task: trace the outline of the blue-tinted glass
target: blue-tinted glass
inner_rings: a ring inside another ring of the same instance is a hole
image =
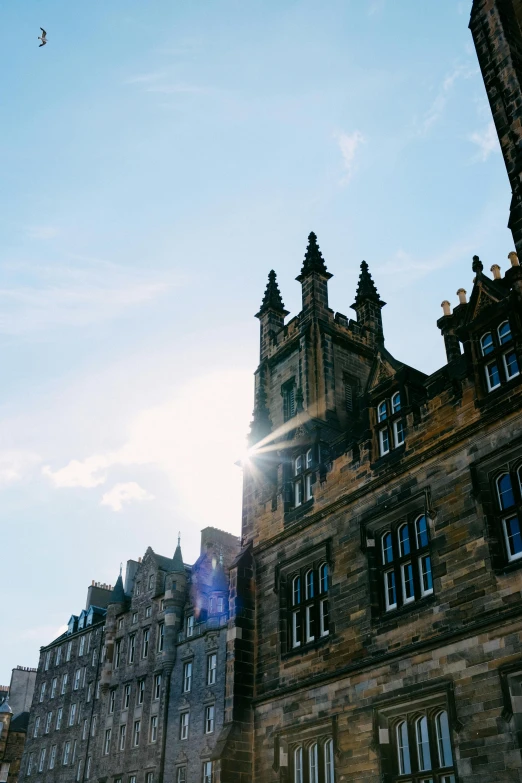
[[[510,351],[509,353],[505,354],[504,359],[506,368],[506,372],[508,379],[509,379],[519,374],[519,370],[518,363],[516,355],[514,351]]]
[[[383,556],[383,561],[385,564],[393,561],[393,552],[392,537],[391,533],[388,533],[383,536],[382,542]]]
[[[510,558],[518,557],[522,552],[522,540],[519,521],[517,517],[514,517],[505,521],[507,541]]]
[[[403,568],[404,592],[404,601],[407,601],[414,597],[413,570],[411,563],[407,563]]]
[[[499,501],[501,510],[509,508],[515,504],[511,480],[509,474],[503,474],[497,481]]]
[[[416,520],[416,528],[417,548],[422,548],[428,545],[428,536],[427,521],[425,515],[423,515]]]
[[[505,322],[499,327],[498,332],[500,343],[504,344],[510,340],[512,336],[510,327],[509,322]]]
[[[421,563],[422,589],[424,593],[433,590],[432,572],[431,565],[431,560],[430,556],[426,556],[422,558]]]
[[[489,365],[488,364],[486,369],[487,371],[489,386],[490,390],[500,385],[500,379],[498,367],[496,363],[493,363]]]
[[[494,350],[494,346],[493,339],[491,333],[487,333],[489,334],[484,335],[481,340],[481,344],[482,354],[486,355],[490,353]]]
[[[393,413],[394,413],[398,412],[401,408],[401,404],[400,393],[396,393],[392,398],[392,409]]]
[[[385,420],[387,416],[386,409],[386,402],[384,401],[378,405],[378,420],[381,421]]]
[[[410,552],[410,548],[409,533],[407,525],[403,525],[399,531],[399,536],[400,552],[401,556],[404,555],[408,555]]]

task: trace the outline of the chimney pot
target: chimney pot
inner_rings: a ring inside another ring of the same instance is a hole
[[[512,266],[519,266],[520,264],[517,254],[513,251],[508,254],[508,258],[510,261]]]
[[[493,276],[494,279],[497,280],[501,279],[501,269],[499,265],[497,264],[493,264],[490,271],[492,272]]]
[[[93,579],[91,583],[91,586],[95,586],[95,580]]]
[[[465,289],[461,288],[459,288],[457,292],[457,294],[459,297],[459,304],[465,304],[467,303],[466,294],[467,293]]]
[[[449,301],[448,300],[444,300],[441,304],[442,309],[443,307],[443,312],[444,316],[448,316],[451,315],[451,306]]]

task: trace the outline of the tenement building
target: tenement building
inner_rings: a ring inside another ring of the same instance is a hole
[[[160,780],[182,783],[203,778],[212,781],[214,763],[212,757],[223,722],[225,691],[225,653],[229,606],[228,568],[240,551],[239,538],[211,527],[202,530],[200,556],[193,566],[184,565],[179,541],[173,557],[158,556],[150,547],[139,561],[128,561],[124,583],[121,573],[113,587],[96,583],[89,586],[85,610],[71,617],[65,633],[41,651],[21,775],[40,781],[66,783],[109,780],[114,783],[155,783]]]

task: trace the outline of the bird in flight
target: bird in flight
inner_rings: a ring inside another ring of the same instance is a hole
[[[38,40],[41,40],[43,42],[38,46],[41,47],[47,44],[47,37],[46,39],[47,34],[45,30],[42,28],[40,28],[42,32],[42,36],[40,36],[39,35]]]

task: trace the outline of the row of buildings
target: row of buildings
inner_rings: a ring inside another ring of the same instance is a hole
[[[194,566],[184,565],[179,545],[171,559],[148,550],[141,561],[131,561],[113,589],[93,585],[84,611],[70,619],[67,633],[42,649],[21,772],[36,783],[277,783],[511,783],[522,778],[522,269],[522,3],[518,0],[474,0],[470,25],[508,171],[513,195],[510,220],[517,252],[488,268],[475,256],[454,307],[444,300],[438,322],[448,362],[429,376],[393,357],[385,347],[381,296],[364,261],[353,305],[355,319],[329,309],[330,273],[312,232],[298,280],[302,288],[302,310],[289,321],[273,271],[259,311],[260,343],[250,455],[244,463],[244,491],[241,539],[210,527],[202,531],[201,554]]]

